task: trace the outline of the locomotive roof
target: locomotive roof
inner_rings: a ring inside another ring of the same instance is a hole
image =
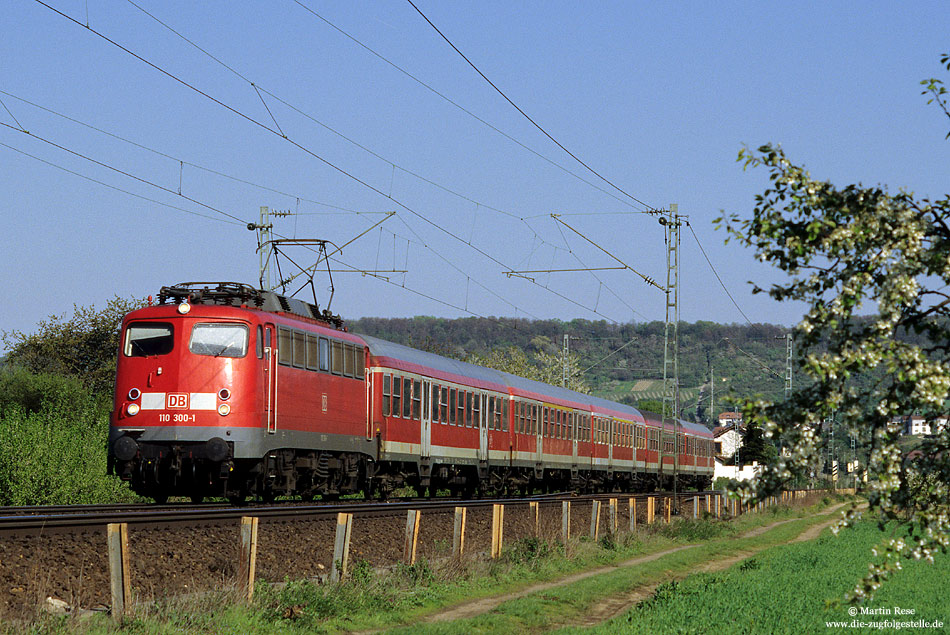
[[[484,387],[503,390],[509,387],[519,391],[581,406],[589,406],[606,414],[619,415],[637,421],[657,421],[660,417],[626,404],[617,403],[604,398],[582,393],[504,372],[416,349],[370,336],[360,334],[374,356],[388,359],[395,367],[415,373],[423,368],[441,372],[454,377],[475,380]],[[711,437],[711,433],[706,427],[679,419],[682,429],[696,435]]]

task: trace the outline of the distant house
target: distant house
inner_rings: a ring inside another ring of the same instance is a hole
[[[741,426],[743,422],[742,414],[737,412],[721,412],[718,417],[718,422],[719,426],[725,426],[736,425]]]
[[[733,456],[737,449],[741,447],[745,431],[739,424],[729,424],[731,425],[720,426],[714,429],[713,433],[716,452],[716,456],[721,457],[728,457]]]
[[[922,416],[914,415],[910,415],[903,418],[903,434],[908,435],[927,435],[931,434],[931,426]]]
[[[763,467],[756,462],[737,469],[733,463],[724,462],[717,457],[714,462],[714,480],[720,477],[742,481],[750,480],[757,477],[763,471]]]

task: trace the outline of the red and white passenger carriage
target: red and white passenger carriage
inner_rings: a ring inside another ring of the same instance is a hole
[[[345,332],[339,319],[305,302],[229,282],[204,287],[188,283],[162,289],[158,304],[134,311],[123,319],[109,446],[110,470],[131,482],[133,490],[161,501],[171,495],[273,498],[280,495],[330,496],[359,491],[384,494],[401,485],[465,494],[525,491],[536,489],[643,490],[663,485],[676,471],[680,484],[707,488],[713,472],[712,435],[706,428],[683,421],[664,426],[659,416],[625,405],[377,339]]]

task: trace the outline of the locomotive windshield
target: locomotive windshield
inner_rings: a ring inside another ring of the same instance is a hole
[[[134,323],[127,328],[124,346],[124,354],[129,357],[144,357],[169,354],[172,350],[174,342],[172,325],[168,323]]]
[[[217,357],[244,357],[247,351],[248,339],[248,329],[245,325],[225,323],[200,323],[194,325],[190,339],[189,348],[192,353]]]

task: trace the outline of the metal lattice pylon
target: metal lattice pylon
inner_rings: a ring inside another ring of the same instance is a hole
[[[680,451],[678,429],[679,390],[678,369],[679,278],[680,231],[681,221],[676,204],[672,204],[668,213],[660,218],[660,222],[664,225],[667,250],[667,268],[664,355],[663,371],[664,375],[663,421],[664,429],[660,451],[660,474],[664,470],[665,436],[669,423],[672,430],[673,442],[673,485],[674,495],[677,490],[679,465],[678,459]]]

